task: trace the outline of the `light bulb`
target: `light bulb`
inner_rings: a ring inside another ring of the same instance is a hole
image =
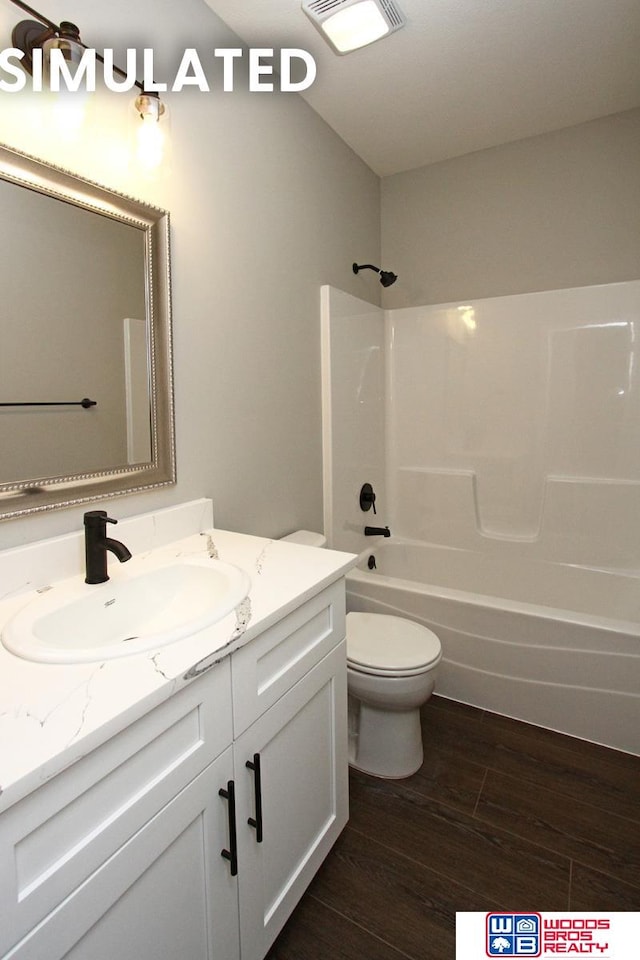
[[[141,120],[138,130],[137,141],[137,159],[142,166],[149,169],[153,169],[159,166],[162,162],[164,146],[164,136],[159,125],[159,121],[151,116],[145,116]]]
[[[166,131],[163,123],[166,113],[165,107],[157,96],[143,94],[136,98],[135,107],[138,117],[136,123],[135,149],[136,159],[141,168],[149,172],[157,170],[163,162],[166,142]]]
[[[76,89],[66,89],[64,84],[60,85],[60,74],[56,71],[57,83],[54,89],[50,91],[53,123],[56,133],[66,139],[76,139],[84,122],[87,103],[87,89],[80,86]],[[47,86],[51,87],[52,57],[57,55],[71,70],[72,77],[80,63],[85,49],[81,41],[78,28],[67,20],[60,24],[59,33],[42,43],[44,75]]]

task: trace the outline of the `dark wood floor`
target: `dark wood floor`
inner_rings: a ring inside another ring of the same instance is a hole
[[[640,910],[640,759],[433,696],[423,710],[424,765],[418,773],[403,781],[385,781],[351,772],[349,824],[268,955],[267,960],[449,960],[455,956],[455,911],[539,910]]]

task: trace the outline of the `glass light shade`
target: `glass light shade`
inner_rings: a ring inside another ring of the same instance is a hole
[[[44,42],[42,46],[45,66],[48,62],[51,50],[56,49],[61,50],[64,58],[68,63],[76,65],[80,62],[84,49],[83,45],[70,39],[62,37],[54,37]]]
[[[62,86],[60,90],[51,94],[53,124],[56,132],[66,139],[76,137],[84,122],[87,103],[87,91],[82,87],[76,91],[71,91]],[[50,84],[50,67],[51,51],[56,50],[60,51],[65,62],[72,68],[70,72],[73,77],[75,72],[74,68],[80,63],[85,49],[80,39],[78,28],[69,22],[62,22],[59,35],[51,37],[42,43],[43,61],[43,73],[46,84]]]
[[[64,60],[70,65],[77,66],[80,62],[85,49],[81,41],[78,28],[73,24],[67,21],[63,21],[60,26],[58,35],[50,37],[42,43],[43,57],[45,73],[48,77],[48,72],[51,51],[55,49],[61,51]]]
[[[65,139],[72,139],[77,136],[84,122],[87,103],[87,92],[82,87],[76,91],[70,91],[62,87],[59,91],[50,93],[53,125],[57,133]],[[79,64],[85,49],[82,44],[74,39],[74,35],[69,36],[64,33],[46,40],[42,45],[43,57],[43,72],[45,81],[48,85],[50,81],[50,59],[51,51],[56,50],[60,51],[66,63],[73,68]],[[76,72],[72,68],[71,75]]]
[[[165,161],[169,142],[168,131],[169,133],[168,110],[159,97],[143,93],[137,97],[134,103],[135,114],[134,139],[133,151],[136,164],[140,170],[149,175],[157,173]]]
[[[374,0],[364,0],[337,12],[321,23],[321,27],[331,42],[340,53],[351,51],[376,41],[390,32],[389,26]]]

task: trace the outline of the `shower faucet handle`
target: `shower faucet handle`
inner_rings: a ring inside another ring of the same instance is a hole
[[[375,505],[376,495],[371,484],[366,483],[361,487],[359,498],[360,509],[365,512],[372,508],[375,516],[377,513]]]

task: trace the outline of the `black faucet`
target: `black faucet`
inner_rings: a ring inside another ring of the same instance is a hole
[[[379,527],[365,526],[364,531],[364,536],[379,536],[390,537],[391,533],[388,526],[386,526],[383,528]]]
[[[131,553],[125,545],[118,541],[106,536],[106,523],[118,523],[115,519],[109,518],[106,511],[98,510],[84,513],[85,537],[86,574],[85,582],[89,584],[103,583],[109,579],[107,571],[107,551],[113,552],[121,563],[131,559]]]

